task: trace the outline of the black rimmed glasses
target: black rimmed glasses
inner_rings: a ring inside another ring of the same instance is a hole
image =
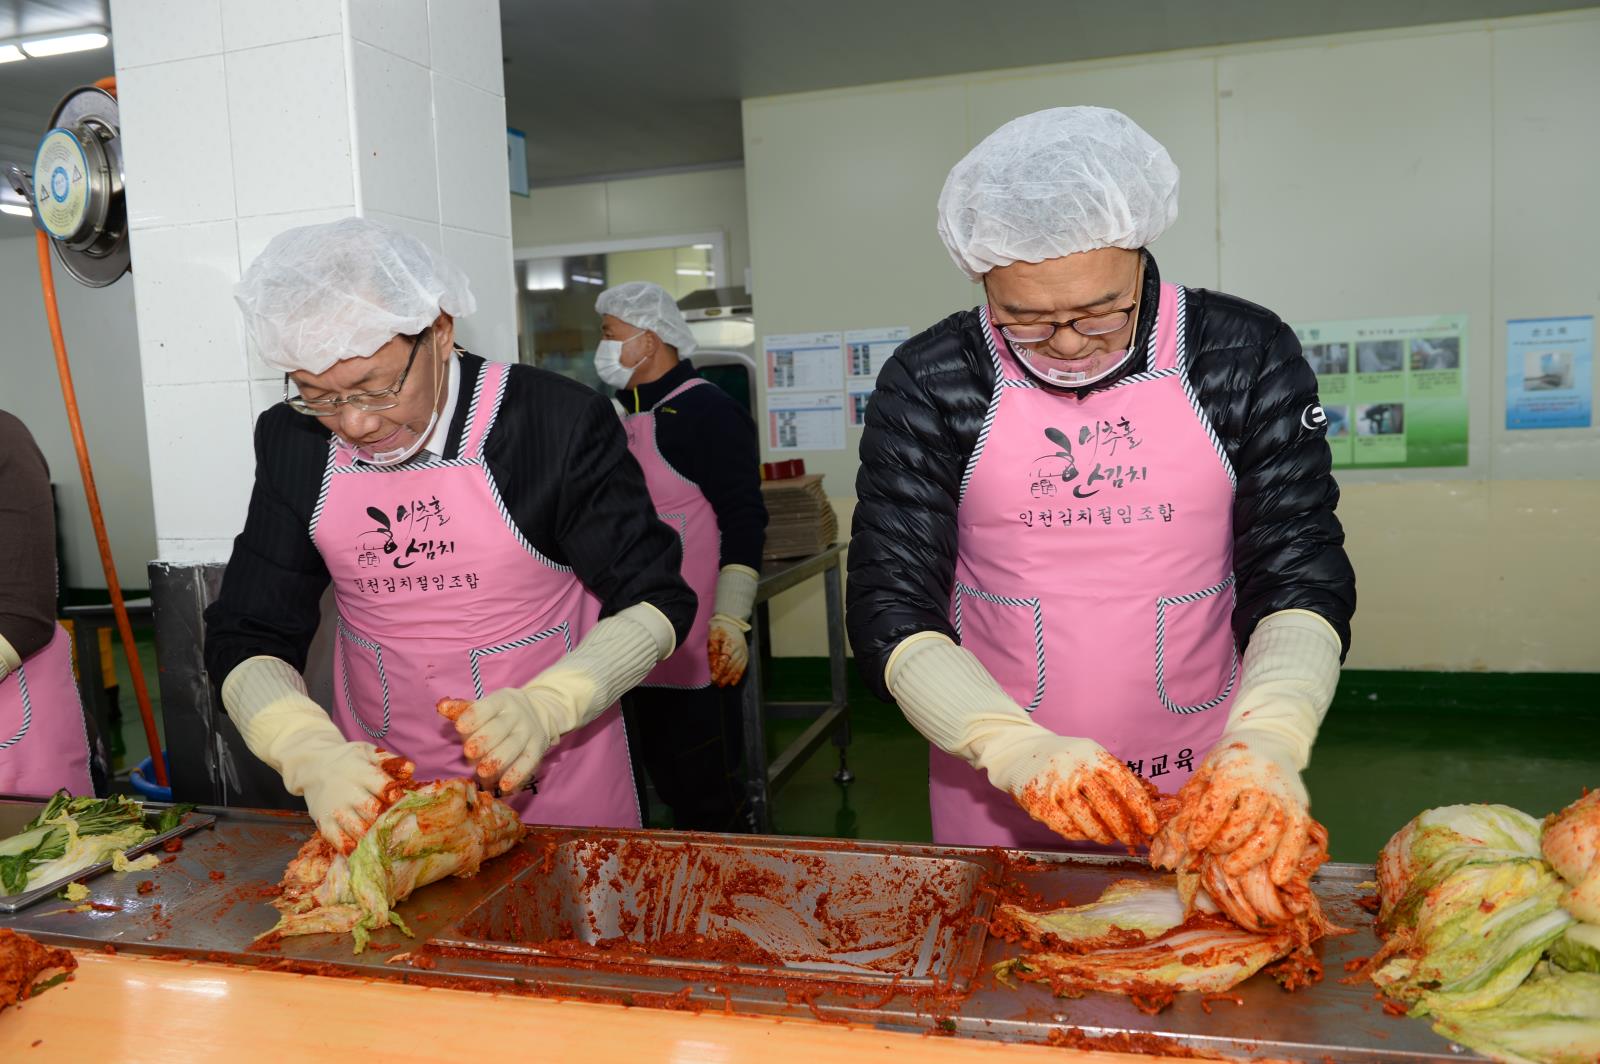
[[[994,323],[1006,339],[1016,344],[1031,345],[1043,343],[1051,339],[1059,328],[1070,328],[1084,337],[1097,337],[1117,332],[1126,326],[1138,304],[1137,300],[1127,307],[1101,314],[1084,316],[1062,322]]]
[[[427,333],[426,329],[415,338],[406,364],[393,385],[385,389],[366,391],[342,397],[307,399],[292,390],[293,382],[290,374],[285,374],[284,389],[284,402],[297,412],[309,416],[323,418],[337,416],[340,406],[349,405],[361,412],[378,412],[391,409],[399,405],[399,397],[420,348],[420,342]]]

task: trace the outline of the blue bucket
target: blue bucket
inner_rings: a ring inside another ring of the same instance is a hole
[[[130,772],[130,784],[140,795],[153,801],[172,802],[172,791],[170,787],[160,785],[155,781],[153,757],[146,757]]]

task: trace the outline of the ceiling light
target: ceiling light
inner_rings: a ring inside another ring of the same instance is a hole
[[[24,205],[6,202],[0,202],[0,213],[22,217],[31,217],[32,212],[30,208]]]
[[[693,250],[706,251],[714,250],[714,245],[709,243],[699,243],[691,245]]]
[[[22,60],[26,58],[23,52],[14,44],[0,45],[0,63],[7,63]]]
[[[104,31],[97,30],[90,32],[83,32],[40,38],[22,42],[21,46],[28,56],[36,58],[45,57],[103,48],[109,44],[109,37]]]

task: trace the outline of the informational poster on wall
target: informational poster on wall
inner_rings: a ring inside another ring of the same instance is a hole
[[[846,395],[844,387],[844,356],[843,333],[835,331],[770,335],[763,338],[763,368],[765,373],[768,437],[769,451],[839,450],[845,447]]]
[[[1327,436],[1336,468],[1409,468],[1466,466],[1468,459],[1469,418],[1465,376],[1468,353],[1467,320],[1464,314],[1364,319],[1306,324],[1295,327],[1305,357],[1317,375],[1319,394],[1328,425]]]
[[[844,336],[847,383],[849,424],[854,428],[864,425],[865,413],[878,377],[884,365],[901,343],[910,336],[909,326],[892,327],[845,331]]]
[[[767,398],[768,446],[770,452],[826,450],[842,450],[845,445],[845,396],[843,390],[834,391],[769,393]]]
[[[1590,316],[1508,320],[1507,325],[1507,386],[1506,429],[1588,428],[1592,423],[1594,317]]]

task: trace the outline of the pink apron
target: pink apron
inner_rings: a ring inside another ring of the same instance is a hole
[[[89,767],[89,745],[82,706],[72,670],[70,637],[58,624],[50,643],[20,663],[20,667],[0,681],[0,793],[44,797],[64,788],[74,795],[94,796]]]
[[[647,488],[661,520],[678,533],[682,547],[681,575],[697,595],[698,605],[691,630],[673,655],[658,665],[640,686],[696,689],[710,686],[711,680],[708,652],[709,624],[713,612],[720,557],[720,533],[715,512],[699,487],[672,467],[661,453],[656,440],[656,410],[687,390],[701,385],[714,386],[700,377],[685,382],[644,412],[625,416],[624,423],[631,451],[644,472]]]
[[[959,545],[950,616],[960,640],[1034,720],[1057,734],[1093,738],[1164,792],[1174,792],[1221,733],[1240,669],[1230,623],[1233,606],[1232,537],[1233,469],[1189,386],[1184,348],[1183,290],[1163,283],[1148,370],[1081,399],[1036,385],[981,311],[998,378],[986,420],[965,475],[958,514]],[[1059,849],[1067,842],[1029,816],[970,765],[935,748],[930,757],[930,796],[934,839],[940,843]]]
[[[471,397],[459,459],[413,461],[390,469],[356,464],[348,448],[334,435],[310,531],[332,577],[338,609],[335,662],[335,721],[347,739],[366,741],[415,761],[417,779],[473,776],[454,725],[434,710],[440,697],[479,698],[500,688],[524,685],[571,650],[595,623],[601,607],[570,569],[543,557],[516,529],[483,458],[483,448],[500,408],[509,366],[487,361]],[[614,705],[592,722],[560,739],[536,769],[537,790],[510,800],[525,821],[552,825],[638,827],[640,816],[620,710]]]

